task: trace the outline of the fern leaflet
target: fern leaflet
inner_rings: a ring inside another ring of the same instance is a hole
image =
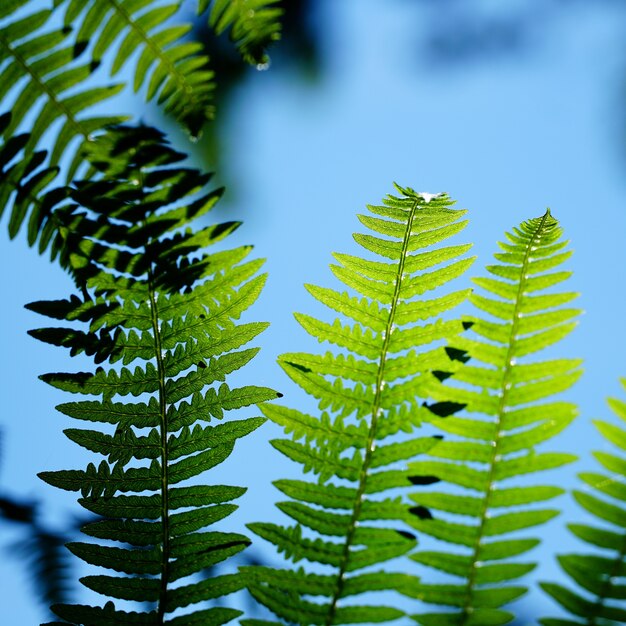
[[[134,88],[136,92],[147,82],[147,101],[154,98],[194,136],[198,135],[204,123],[213,116],[212,94],[214,89],[213,72],[208,69],[208,56],[199,54],[202,49],[201,43],[180,40],[192,29],[190,24],[166,25],[167,21],[180,10],[180,2],[164,5],[148,0],[57,0],[56,5],[68,4],[64,19],[66,27],[78,24],[76,41],[79,48],[86,47],[93,38],[93,57],[98,61],[118,43],[111,71],[113,76],[121,70],[135,52],[139,52],[134,75]]]
[[[626,588],[623,583],[626,572],[626,463],[626,428],[600,421],[595,425],[605,439],[616,446],[618,453],[596,452],[595,457],[610,474],[594,473],[580,474],[580,478],[587,487],[587,491],[575,491],[574,496],[581,507],[607,525],[570,524],[569,528],[574,535],[589,545],[600,548],[601,552],[563,555],[558,558],[560,565],[567,574],[583,591],[582,595],[561,585],[544,582],[541,587],[572,615],[574,619],[555,619],[545,618],[539,622],[545,626],[615,626],[626,622],[626,610],[622,604],[626,596]],[[608,402],[621,422],[626,423],[626,402],[612,397]],[[626,378],[621,382],[626,389]]]
[[[30,333],[40,340],[92,356],[98,367],[92,372],[44,374],[43,380],[59,389],[91,398],[59,405],[63,414],[86,423],[102,424],[102,429],[71,428],[64,431],[68,438],[102,458],[85,469],[44,472],[39,476],[53,486],[81,493],[80,505],[103,518],[84,526],[83,533],[97,539],[121,543],[121,547],[87,542],[70,542],[69,549],[87,563],[113,570],[121,575],[89,575],[81,580],[87,587],[110,598],[150,603],[143,613],[123,610],[108,601],[104,607],[62,604],[51,607],[59,617],[73,624],[224,624],[238,615],[239,611],[217,606],[172,618],[173,610],[230,593],[243,585],[238,574],[199,581],[187,578],[241,551],[250,541],[238,533],[202,531],[237,508],[230,502],[241,496],[246,489],[227,485],[205,486],[187,481],[227,459],[237,439],[253,431],[265,420],[260,417],[202,425],[223,417],[224,412],[275,398],[277,393],[262,387],[229,388],[225,378],[253,358],[258,349],[243,347],[267,326],[260,323],[239,324],[235,322],[256,299],[264,282],[259,261],[245,261],[251,247],[207,253],[201,250],[230,234],[239,223],[227,223],[192,231],[187,223],[211,210],[221,192],[201,192],[210,176],[175,165],[183,156],[165,145],[159,133],[150,129],[119,127],[91,143],[89,160],[104,176],[75,184],[71,192],[74,209],[63,212],[64,254],[84,292],[67,300],[32,303],[29,308],[53,318],[84,326],[41,328]]]
[[[429,519],[412,519],[414,529],[460,547],[459,552],[422,551],[412,555],[413,560],[462,580],[458,583],[421,585],[415,596],[428,603],[453,607],[453,612],[421,614],[413,617],[423,625],[476,626],[506,624],[512,615],[501,607],[526,592],[524,587],[506,585],[534,568],[534,564],[511,560],[539,544],[535,538],[500,539],[510,533],[541,524],[556,516],[557,510],[532,507],[563,492],[552,486],[510,486],[510,481],[522,475],[558,467],[575,459],[574,455],[551,452],[535,452],[535,447],[563,430],[576,415],[576,406],[563,402],[538,402],[569,388],[581,375],[580,360],[563,359],[535,362],[528,357],[560,340],[572,330],[577,310],[560,306],[574,299],[577,294],[545,292],[568,277],[570,272],[552,271],[570,256],[557,222],[547,211],[543,217],[522,223],[500,245],[503,251],[494,256],[499,263],[486,267],[493,277],[476,279],[475,283],[490,295],[471,294],[470,300],[478,309],[489,314],[492,319],[474,318],[471,328],[476,337],[463,336],[455,339],[455,345],[472,356],[470,363],[457,367],[450,384],[433,387],[433,397],[481,417],[433,416],[432,421],[454,438],[441,442],[428,453],[431,459],[411,464],[411,471],[418,476],[439,478],[458,487],[456,492],[415,493],[411,496],[419,505],[463,518],[457,521],[444,515]]]
[[[265,51],[271,43],[280,39],[281,29],[280,19],[284,11],[279,5],[278,0],[212,0],[198,0],[198,13],[203,14],[210,6],[209,21],[210,25],[218,36],[230,28],[230,38],[236,45],[245,61],[252,64],[259,65],[267,64],[269,59]]]
[[[331,324],[298,313],[297,320],[314,337],[339,347],[322,355],[298,353],[283,354],[278,361],[290,378],[318,401],[319,415],[310,415],[283,406],[265,405],[262,412],[293,437],[271,442],[280,452],[319,476],[317,482],[283,479],[274,484],[290,499],[277,506],[296,522],[291,527],[257,522],[248,526],[258,535],[271,542],[293,562],[304,560],[326,566],[327,573],[257,567],[245,569],[253,596],[284,620],[303,625],[390,621],[404,614],[393,606],[356,605],[343,600],[369,591],[386,590],[404,591],[417,583],[413,576],[370,569],[392,558],[404,555],[416,545],[415,537],[401,528],[411,514],[396,489],[410,486],[405,461],[429,450],[438,440],[428,437],[405,440],[400,433],[410,433],[428,411],[419,404],[430,381],[429,369],[446,367],[451,361],[440,341],[454,336],[463,329],[460,321],[434,317],[452,308],[468,295],[464,290],[430,300],[416,298],[462,274],[474,259],[462,257],[470,245],[435,246],[465,228],[464,211],[450,209],[451,201],[445,194],[434,197],[398,187],[402,197],[387,196],[383,206],[369,206],[371,214],[358,217],[373,234],[355,234],[356,241],[379,259],[371,260],[345,254],[334,254],[338,264],[330,267],[342,283],[358,295],[307,285],[307,289],[320,302],[354,322],[348,325],[337,319]],[[321,596],[322,602],[309,601],[305,596]]]

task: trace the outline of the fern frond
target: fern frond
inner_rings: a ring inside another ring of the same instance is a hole
[[[417,544],[414,536],[402,529],[411,513],[396,489],[411,486],[406,461],[428,451],[438,440],[429,436],[403,440],[401,433],[411,433],[428,412],[421,404],[431,380],[430,369],[444,369],[453,362],[441,343],[462,331],[462,322],[438,316],[465,299],[467,291],[425,301],[414,298],[462,273],[474,259],[463,257],[470,245],[441,247],[437,244],[464,228],[463,211],[450,209],[452,202],[445,194],[433,197],[398,187],[401,197],[387,196],[383,206],[368,206],[371,215],[358,218],[375,234],[355,234],[355,238],[365,249],[374,251],[376,260],[336,253],[332,271],[355,295],[307,285],[308,290],[321,303],[354,321],[348,323],[339,318],[330,324],[305,315],[296,316],[301,325],[316,339],[339,347],[322,354],[289,353],[281,356],[278,361],[290,378],[318,402],[318,410],[312,415],[277,405],[265,405],[262,409],[267,417],[283,427],[293,437],[271,442],[277,450],[319,477],[317,481],[281,480],[274,485],[290,499],[277,506],[295,521],[291,526],[262,523],[248,525],[258,536],[270,541],[294,563],[303,560],[326,566],[325,574],[254,567],[245,569],[251,594],[281,619],[303,625],[389,621],[404,615],[397,607],[351,604],[352,597],[374,590],[404,591],[418,582],[414,577],[372,570],[388,560],[406,554]]]
[[[284,11],[280,6],[279,0],[198,0],[198,14],[204,13],[210,6],[209,23],[218,36],[229,29],[230,38],[236,45],[245,61],[255,65],[266,65],[269,59],[266,53],[266,49],[271,43],[280,39],[281,31],[281,24],[280,19]]]
[[[276,398],[276,392],[263,387],[229,388],[227,375],[246,364],[258,350],[243,347],[267,326],[259,323],[237,324],[237,320],[258,296],[264,277],[257,275],[259,262],[243,262],[251,248],[209,254],[203,248],[232,232],[231,224],[192,230],[187,224],[210,210],[221,193],[203,190],[209,176],[175,165],[183,157],[164,144],[162,136],[152,129],[119,127],[91,143],[89,161],[103,176],[75,184],[70,193],[74,203],[63,215],[64,252],[83,293],[67,300],[33,303],[27,308],[71,324],[31,331],[39,340],[69,348],[72,354],[85,353],[102,365],[89,372],[47,374],[41,377],[52,386],[88,398],[60,405],[61,412],[78,420],[116,426],[104,431],[85,428],[66,429],[68,438],[100,457],[84,470],[60,470],[39,474],[50,485],[81,493],[80,503],[88,510],[106,518],[85,525],[84,534],[119,545],[78,542],[68,544],[70,551],[88,563],[122,574],[89,576],[82,580],[87,587],[110,598],[150,603],[136,612],[118,609],[112,602],[102,607],[54,605],[56,615],[74,624],[163,623],[167,615],[184,606],[208,600],[242,587],[241,576],[215,580],[213,584],[188,578],[243,550],[250,542],[243,534],[206,531],[206,527],[229,515],[245,489],[223,485],[205,486],[187,483],[229,457],[237,439],[254,431],[265,419],[258,417],[212,424],[214,418],[223,419],[224,412]],[[169,619],[166,623],[227,623],[240,612],[216,607]]]
[[[524,586],[510,586],[509,581],[516,580],[534,568],[534,564],[514,559],[540,543],[536,538],[506,538],[510,533],[540,525],[557,515],[559,511],[535,506],[564,492],[555,486],[518,485],[517,477],[558,467],[575,459],[573,455],[554,452],[537,452],[535,448],[564,429],[576,417],[576,407],[571,403],[546,401],[552,395],[567,390],[581,375],[579,359],[531,360],[535,353],[559,341],[572,330],[577,310],[561,306],[575,298],[574,293],[554,293],[551,287],[566,279],[570,272],[552,271],[570,256],[561,237],[561,228],[548,211],[543,217],[526,221],[512,231],[495,256],[498,263],[487,267],[492,277],[474,280],[487,294],[471,294],[472,303],[491,317],[471,317],[470,335],[459,336],[453,345],[470,355],[471,360],[455,369],[453,377],[443,385],[433,385],[432,397],[465,409],[467,416],[430,417],[440,430],[451,435],[428,452],[431,459],[409,465],[414,475],[439,478],[457,487],[454,492],[415,492],[411,497],[418,505],[440,512],[411,522],[415,529],[443,541],[459,546],[458,551],[422,551],[411,556],[417,562],[453,576],[455,582],[420,586],[415,595],[424,602],[451,607],[452,612],[414,615],[420,624],[452,624],[457,625],[506,624],[513,616],[501,607],[526,592]]]
[[[97,132],[107,126],[125,120],[120,116],[83,117],[83,111],[110,98],[122,89],[123,84],[86,88],[75,91],[93,72],[98,63],[74,64],[76,53],[74,46],[66,44],[70,28],[52,29],[47,27],[52,10],[39,10],[24,17],[10,19],[14,13],[25,5],[30,8],[40,8],[40,3],[39,2],[4,3],[0,9],[0,18],[10,20],[0,28],[0,98],[8,109],[7,96],[15,85],[20,85],[19,94],[15,95],[10,106],[12,117],[3,134],[9,139],[28,115],[35,113],[37,119],[29,129],[29,138],[24,148],[27,153],[33,152],[40,143],[43,135],[54,122],[61,121],[61,128],[54,141],[48,164],[52,168],[57,165],[75,139],[79,139],[79,148]],[[74,151],[68,171],[69,180],[83,159],[79,149]]]
[[[202,46],[199,42],[181,41],[191,29],[191,24],[167,24],[180,8],[180,2],[164,5],[147,0],[57,0],[57,5],[67,4],[64,21],[66,27],[76,27],[76,45],[80,48],[86,47],[93,40],[92,56],[97,63],[107,54],[115,54],[111,71],[113,76],[119,73],[135,52],[139,54],[134,71],[134,90],[138,91],[144,84],[148,84],[146,97],[148,101],[155,99],[195,137],[199,134],[204,123],[213,116],[212,96],[214,88],[213,73],[208,67],[208,56],[200,54]]]
[[[622,424],[597,421],[596,426],[604,438],[618,449],[613,454],[603,451],[594,455],[607,473],[585,473],[578,476],[585,485],[585,490],[574,491],[574,497],[580,506],[600,522],[600,526],[578,523],[569,525],[569,529],[578,538],[593,547],[596,551],[558,556],[558,560],[563,570],[580,589],[573,590],[560,584],[542,583],[541,587],[568,612],[572,615],[572,619],[555,619],[545,618],[539,621],[545,626],[578,625],[616,626],[626,622],[626,611],[623,602],[626,597],[626,587],[623,583],[626,571],[626,404],[623,400],[611,398],[608,403]],[[626,379],[622,379],[622,385],[626,390]]]

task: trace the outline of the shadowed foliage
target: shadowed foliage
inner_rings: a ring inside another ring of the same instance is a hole
[[[37,339],[92,356],[95,363],[106,364],[88,372],[45,374],[41,379],[59,389],[89,398],[59,405],[60,412],[81,422],[99,425],[101,429],[71,428],[64,430],[69,439],[101,457],[84,470],[43,471],[40,478],[57,487],[81,493],[80,505],[103,518],[82,527],[85,535],[108,542],[72,542],[67,547],[86,562],[123,575],[92,575],[82,578],[83,585],[108,597],[145,603],[139,612],[123,610],[108,601],[103,607],[61,604],[52,606],[58,616],[74,624],[223,624],[241,612],[221,606],[206,607],[206,601],[234,592],[244,584],[239,574],[224,574],[197,582],[191,577],[241,551],[250,543],[245,536],[233,532],[204,531],[236,509],[232,501],[245,493],[242,487],[222,485],[205,486],[192,479],[228,458],[237,439],[253,431],[264,421],[261,417],[225,420],[224,413],[277,397],[274,391],[261,387],[231,388],[224,380],[256,355],[257,348],[241,348],[262,331],[267,324],[235,322],[258,296],[266,277],[257,274],[262,261],[246,261],[250,246],[208,253],[205,248],[223,239],[239,225],[233,222],[191,230],[189,223],[209,211],[220,196],[219,191],[203,191],[210,176],[176,165],[183,158],[164,143],[161,135],[152,129],[120,127],[92,143],[88,161],[104,175],[74,184],[70,194],[74,204],[63,213],[66,258],[83,293],[64,300],[32,303],[27,308],[73,325],[30,331]],[[169,619],[173,610],[203,602],[198,611]]]

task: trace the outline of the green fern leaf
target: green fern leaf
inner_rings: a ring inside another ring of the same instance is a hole
[[[39,474],[44,481],[59,488],[80,492],[80,505],[105,518],[89,523],[82,530],[89,538],[122,543],[122,547],[91,542],[68,543],[71,552],[90,564],[122,574],[83,577],[83,583],[95,592],[114,599],[145,603],[136,611],[121,610],[110,602],[101,607],[56,604],[53,609],[60,618],[79,624],[221,624],[232,620],[241,612],[219,607],[173,617],[171,613],[182,607],[220,597],[243,587],[242,575],[232,574],[199,582],[189,578],[240,552],[251,542],[243,535],[205,530],[237,508],[230,502],[245,493],[243,487],[188,485],[188,481],[227,459],[238,439],[251,433],[265,421],[262,417],[232,420],[206,425],[198,424],[224,418],[226,412],[276,398],[276,392],[262,387],[229,388],[226,379],[252,359],[258,350],[244,347],[267,326],[259,323],[237,324],[238,317],[253,303],[261,288],[257,262],[240,263],[250,249],[212,256],[196,243],[219,240],[233,228],[214,228],[210,237],[197,237],[187,223],[210,210],[218,196],[200,191],[207,177],[175,166],[181,157],[165,144],[160,134],[150,129],[118,127],[92,143],[89,156],[93,168],[104,175],[75,184],[69,193],[73,202],[60,219],[64,256],[83,294],[63,301],[37,302],[28,308],[83,328],[47,328],[31,333],[41,340],[69,348],[72,354],[85,353],[102,365],[90,372],[47,374],[41,378],[59,389],[87,397],[58,407],[66,415],[92,424],[115,424],[108,433],[81,427],[64,431],[72,441],[101,457],[83,470],[61,470]],[[121,228],[126,228],[124,238],[117,239]]]
[[[281,26],[280,19],[284,11],[279,5],[278,0],[211,0],[198,0],[198,14],[204,13],[210,6],[209,23],[218,36],[229,29],[230,39],[235,43],[245,61],[255,65],[264,65],[268,63],[269,59],[265,51],[270,44],[280,38],[281,32]]]
[[[139,55],[135,65],[134,82],[135,92],[147,83],[146,100],[155,99],[195,137],[199,134],[204,123],[213,116],[212,94],[214,89],[213,72],[208,69],[208,57],[200,54],[203,46],[199,43],[181,41],[191,28],[190,24],[167,25],[167,22],[180,10],[180,2],[162,6],[152,0],[94,0],[86,2],[82,0],[59,0],[56,5],[67,4],[64,20],[66,27],[76,27],[76,44],[79,49],[85,47],[93,40],[93,58],[98,62],[108,53],[115,53],[111,72],[114,76],[123,68],[135,51]]]
[[[508,534],[542,524],[556,516],[559,511],[532,506],[563,493],[559,488],[539,485],[513,486],[508,482],[526,474],[552,469],[573,461],[573,455],[550,452],[537,452],[534,448],[563,430],[577,414],[573,404],[545,401],[549,396],[569,389],[581,375],[579,360],[567,359],[533,362],[526,358],[558,341],[571,331],[577,311],[560,306],[573,298],[572,294],[540,293],[568,277],[569,272],[549,272],[568,258],[557,222],[547,211],[543,217],[525,222],[509,234],[496,258],[500,263],[486,268],[495,277],[474,280],[488,295],[472,294],[469,299],[479,308],[498,319],[469,318],[471,335],[456,337],[454,346],[470,355],[471,360],[449,369],[454,375],[443,385],[433,384],[431,397],[464,409],[468,416],[430,417],[430,421],[451,437],[428,451],[430,459],[409,464],[411,474],[439,478],[461,489],[454,492],[416,492],[410,496],[418,506],[433,509],[433,515],[415,516],[410,523],[415,529],[447,543],[464,547],[460,552],[432,550],[413,554],[414,561],[454,577],[458,583],[417,587],[412,595],[426,602],[453,607],[453,612],[414,615],[419,624],[507,624],[513,616],[501,607],[524,593],[526,588],[507,585],[533,569],[535,564],[511,560],[538,545],[535,539],[500,539]]]
[[[92,87],[76,93],[74,88],[87,80],[97,66],[94,62],[75,67],[74,62],[76,55],[74,47],[66,44],[70,29],[64,28],[50,31],[47,25],[51,14],[51,10],[39,10],[5,24],[0,30],[0,99],[6,102],[9,90],[20,80],[26,81],[10,106],[12,117],[3,134],[10,139],[28,114],[36,110],[36,120],[30,129],[29,138],[24,148],[27,154],[32,153],[39,144],[45,132],[56,121],[61,120],[61,128],[56,137],[49,160],[49,167],[55,167],[67,152],[69,144],[78,138],[79,146],[90,140],[95,133],[107,126],[125,120],[121,116],[87,117],[81,116],[84,110],[96,104],[104,102],[120,91],[124,85],[119,84],[103,87]],[[9,3],[2,17],[10,18],[16,10],[24,5],[31,9],[37,8],[40,3],[27,1],[22,3]],[[83,159],[79,149],[74,154],[68,173],[69,180]]]
[[[405,462],[429,450],[439,439],[429,437],[402,439],[402,433],[411,433],[428,412],[420,403],[430,394],[431,370],[449,368],[453,358],[440,344],[464,330],[461,321],[432,319],[465,299],[467,291],[428,300],[416,300],[416,296],[439,287],[463,272],[472,259],[459,258],[470,246],[434,246],[463,228],[463,211],[450,209],[451,201],[446,195],[431,197],[398,187],[401,197],[387,196],[383,206],[368,207],[372,214],[386,218],[360,216],[361,222],[386,238],[370,235],[354,236],[367,249],[383,253],[375,260],[337,254],[333,272],[352,293],[307,286],[310,293],[325,305],[353,321],[323,322],[301,313],[295,317],[314,338],[339,347],[320,355],[300,353],[283,354],[278,361],[289,377],[317,401],[318,409],[313,415],[276,405],[263,405],[263,413],[293,436],[271,442],[276,449],[317,476],[318,481],[280,480],[274,485],[290,499],[276,505],[296,522],[291,527],[257,522],[248,526],[253,532],[275,545],[290,560],[322,564],[329,573],[322,576],[302,570],[245,569],[252,595],[283,620],[300,624],[333,624],[392,621],[403,614],[390,606],[356,606],[342,599],[375,590],[394,590],[403,593],[418,586],[416,577],[388,573],[379,579],[368,570],[412,550],[417,540],[403,525],[412,515],[403,497],[389,492],[411,485]],[[319,603],[308,601],[311,595],[321,596]]]
[[[559,563],[564,571],[580,589],[573,590],[555,583],[542,583],[541,587],[566,610],[573,615],[573,619],[562,622],[574,625],[585,624],[597,624],[616,625],[626,622],[626,611],[622,604],[626,594],[626,587],[621,582],[626,573],[626,455],[626,402],[612,397],[608,403],[622,424],[618,425],[601,421],[595,423],[602,436],[617,448],[617,454],[595,452],[596,458],[608,473],[583,473],[578,476],[584,484],[586,491],[574,491],[574,496],[580,506],[600,521],[600,526],[584,524],[570,524],[569,529],[578,538],[589,545],[600,548],[602,552],[558,556]],[[539,622],[547,626],[557,624],[559,620],[545,618]],[[622,384],[626,389],[626,379],[622,379]]]

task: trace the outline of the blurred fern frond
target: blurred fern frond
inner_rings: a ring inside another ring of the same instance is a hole
[[[66,154],[69,180],[82,161],[81,146],[108,125],[124,121],[124,116],[112,115],[85,117],[82,112],[96,105],[100,105],[123,89],[123,84],[87,87],[83,86],[97,66],[97,62],[76,64],[77,48],[67,42],[72,28],[49,28],[52,9],[41,9],[41,3],[34,0],[23,0],[0,3],[0,20],[4,20],[0,33],[0,98],[4,111],[11,110],[11,119],[2,132],[5,139],[10,140],[22,123],[29,123],[29,137],[24,148],[27,154],[36,150],[46,132],[55,122],[60,121],[61,126],[52,143],[48,165],[55,168]],[[32,11],[24,16],[14,17],[20,8]],[[78,144],[73,151],[69,149],[78,139]]]
[[[147,82],[146,100],[155,99],[196,138],[204,123],[213,117],[212,95],[214,90],[213,73],[208,66],[209,58],[201,53],[202,47],[201,43],[183,40],[192,28],[190,23],[169,23],[180,10],[181,2],[164,3],[151,0],[56,0],[56,5],[67,5],[64,17],[65,27],[76,27],[75,44],[79,50],[90,45],[93,39],[92,55],[96,63],[109,55],[113,57],[111,72],[113,76],[119,73],[136,52],[138,56],[134,68],[134,90],[138,91]]]

